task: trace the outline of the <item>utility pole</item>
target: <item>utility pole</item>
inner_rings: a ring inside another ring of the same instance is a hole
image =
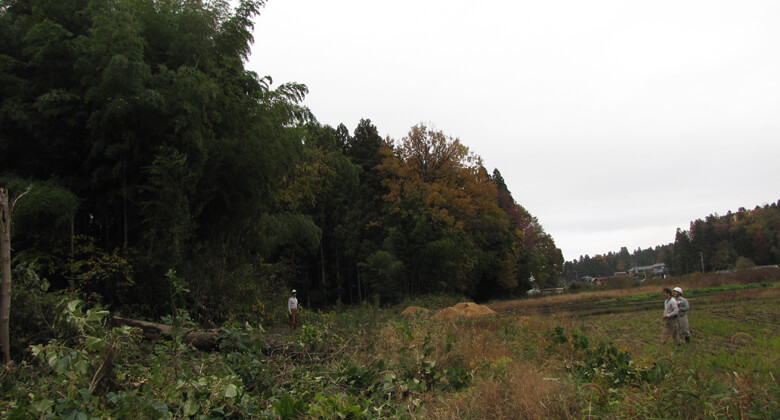
[[[700,250],[701,267],[702,275],[704,272],[704,265],[703,254]]]

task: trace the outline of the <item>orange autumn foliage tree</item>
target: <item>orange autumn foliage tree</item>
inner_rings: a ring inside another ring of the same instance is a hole
[[[388,142],[383,163],[379,167],[386,175],[384,185],[388,191],[384,198],[387,206],[385,225],[389,240],[387,250],[405,267],[397,281],[400,290],[410,294],[439,292],[460,293],[471,295],[489,294],[496,289],[511,289],[517,286],[517,264],[521,248],[517,232],[510,229],[509,217],[498,205],[497,187],[483,166],[482,161],[458,140],[421,124],[413,127],[396,146]]]

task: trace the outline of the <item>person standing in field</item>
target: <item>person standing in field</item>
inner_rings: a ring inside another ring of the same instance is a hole
[[[677,316],[678,322],[679,333],[681,337],[688,343],[690,342],[690,333],[689,322],[687,316],[687,312],[689,311],[690,307],[688,300],[683,297],[683,290],[679,287],[675,287],[673,290],[675,294],[675,299],[677,303],[679,311]]]
[[[295,330],[297,326],[298,320],[298,306],[297,293],[294,288],[291,293],[292,295],[288,300],[288,313],[290,317],[290,323],[291,329]]]
[[[665,345],[670,335],[672,336],[676,344],[679,344],[678,329],[678,322],[677,318],[679,310],[676,300],[672,296],[672,291],[668,288],[664,288],[663,292],[665,299],[663,320],[665,324],[662,337],[661,346]]]

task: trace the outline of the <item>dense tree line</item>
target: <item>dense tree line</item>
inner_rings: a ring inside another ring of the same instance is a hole
[[[691,222],[689,230],[677,229],[674,243],[643,249],[638,249],[631,253],[624,247],[617,253],[610,252],[606,254],[592,257],[585,255],[576,260],[568,261],[564,264],[564,277],[567,282],[572,282],[579,276],[609,277],[618,272],[624,272],[636,266],[645,266],[657,263],[665,263],[669,272],[674,275],[681,275],[699,271],[714,271],[774,264],[780,264],[780,201],[756,207],[752,210],[741,208],[735,213],[729,212],[725,215],[711,214],[706,217]]]
[[[302,103],[307,87],[296,83],[278,85],[243,68],[251,46],[253,22],[265,1],[243,0],[233,9],[228,1],[148,0],[8,0],[0,8],[0,165],[3,185],[16,192],[33,186],[14,212],[14,265],[34,268],[56,290],[78,291],[115,309],[152,318],[185,308],[198,320],[218,322],[235,317],[263,316],[292,287],[300,288],[304,305],[354,303],[378,297],[383,303],[425,293],[461,294],[477,299],[524,293],[532,277],[542,284],[555,285],[563,266],[561,252],[535,219],[513,199],[498,170],[489,175],[479,158],[457,139],[418,124],[402,140],[382,139],[370,120],[361,120],[354,130],[320,124]]]
[[[780,264],[780,201],[762,206],[756,206],[752,211],[740,207],[734,214],[730,211],[725,215],[712,214],[703,219],[698,219],[692,222],[688,231],[677,229],[672,255],[669,261],[674,272],[683,274],[698,271],[712,271],[775,264]]]

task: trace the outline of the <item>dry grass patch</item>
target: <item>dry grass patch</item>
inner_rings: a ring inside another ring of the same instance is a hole
[[[427,309],[419,306],[410,306],[401,312],[401,315],[408,315],[427,314],[431,311]]]
[[[435,361],[438,368],[459,364],[474,372],[501,360],[510,360],[515,357],[514,352],[501,337],[498,331],[504,325],[504,321],[528,330],[540,331],[545,328],[544,324],[526,317],[509,320],[498,320],[490,318],[460,318],[444,321],[434,321],[426,319],[403,326],[389,324],[378,331],[374,339],[377,345],[372,352],[365,354],[364,363],[382,358],[392,364],[397,363],[411,351],[426,355],[425,359]]]
[[[453,395],[425,414],[425,418],[448,419],[513,419],[572,418],[571,411],[576,402],[571,397],[574,393],[562,378],[546,377],[534,364],[526,363],[513,363],[506,366],[504,372],[496,372],[494,376],[476,378],[468,391],[459,395]]]
[[[460,354],[465,366],[473,369],[483,362],[492,362],[512,356],[512,352],[493,330],[480,327],[479,325],[457,324],[451,324],[448,329],[448,333],[452,339],[453,343],[452,350]]]

